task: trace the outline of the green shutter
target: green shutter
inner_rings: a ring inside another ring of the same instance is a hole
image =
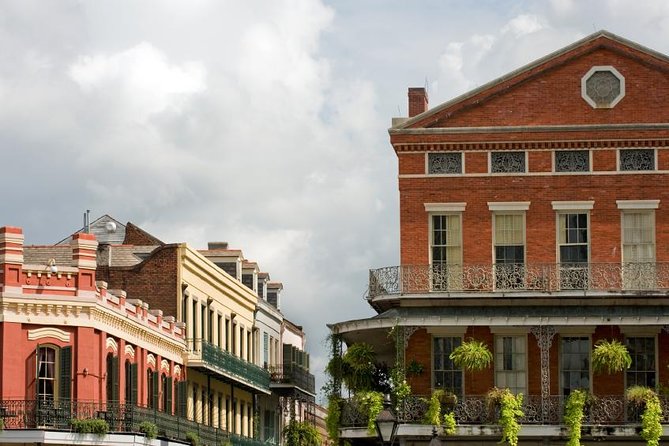
[[[172,405],[172,397],[173,381],[171,377],[167,377],[166,380],[167,380],[166,391],[166,406],[168,406],[164,408],[164,411],[169,414],[173,414]]]
[[[72,348],[68,346],[69,347],[62,347],[60,351],[60,365],[59,388],[59,398],[64,399],[70,399],[71,397],[72,364]]]
[[[160,406],[158,406],[159,398],[158,400],[159,390],[159,373],[156,371],[152,372],[152,378],[153,376],[152,383],[152,387],[153,392],[152,397],[152,408],[156,409]]]
[[[187,385],[187,381],[183,380],[177,382],[177,415],[181,417],[186,418],[187,414],[187,394],[188,390]]]
[[[131,400],[129,403],[132,405],[136,405],[138,400],[138,382],[137,384],[138,376],[138,367],[136,363],[132,363],[130,366],[130,378],[129,376],[131,387]]]
[[[115,355],[112,359],[111,368],[112,374],[111,378],[112,388],[111,396],[114,403],[118,403],[120,399],[120,390],[119,386],[120,382],[119,378],[119,358]],[[110,379],[110,377],[107,378]]]

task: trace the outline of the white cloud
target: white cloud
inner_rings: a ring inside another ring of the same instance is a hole
[[[108,92],[106,98],[124,101],[124,112],[129,117],[139,122],[144,122],[153,114],[172,108],[179,109],[185,96],[206,90],[206,70],[201,62],[187,62],[180,64],[170,64],[165,54],[147,42],[142,42],[128,49],[112,55],[98,54],[91,56],[82,56],[69,68],[69,75],[81,87],[85,93]]]
[[[513,34],[517,37],[536,32],[544,28],[539,17],[535,15],[527,14],[522,14],[515,17],[502,27],[501,31],[503,34],[509,32]]]

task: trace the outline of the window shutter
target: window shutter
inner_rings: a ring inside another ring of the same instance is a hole
[[[166,406],[168,406],[162,409],[166,412],[166,413],[171,414],[173,413],[172,406],[172,399],[173,381],[171,377],[167,377],[166,380],[167,380],[166,391]]]
[[[59,388],[59,397],[62,399],[70,399],[71,395],[72,365],[71,366],[72,358],[72,349],[70,346],[61,348],[60,353],[60,365]]]
[[[136,405],[138,400],[138,385],[137,381],[138,375],[138,367],[136,363],[132,363],[130,366],[130,377],[129,377],[131,385],[131,400],[129,403],[132,405]]]
[[[39,362],[40,348],[40,344],[37,344],[33,360],[34,360],[33,371],[34,369],[34,379],[32,383],[34,390],[35,399],[38,400],[38,396],[39,374]]]
[[[183,380],[177,382],[177,416],[181,417],[186,418],[187,412],[187,381]]]
[[[111,394],[113,402],[116,403],[120,400],[119,377],[119,358],[116,356],[112,357],[112,362],[111,366],[112,372],[111,380],[112,386],[112,392]],[[110,377],[107,378],[110,379]]]
[[[159,393],[159,372],[155,371],[150,373],[152,373],[153,380],[152,385],[153,389],[152,400],[152,407],[157,410],[159,401],[158,397]]]

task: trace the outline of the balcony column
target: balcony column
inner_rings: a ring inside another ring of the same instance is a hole
[[[540,352],[541,374],[541,397],[542,419],[547,421],[549,414],[550,378],[550,350],[556,331],[553,326],[547,325],[549,326],[533,326],[531,329],[532,334],[536,337]]]

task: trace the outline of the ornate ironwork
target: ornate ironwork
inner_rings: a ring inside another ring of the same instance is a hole
[[[542,418],[546,418],[549,411],[549,403],[548,398],[550,394],[550,349],[553,339],[556,333],[554,326],[535,326],[530,329],[537,340],[540,351],[541,381],[541,410]]]
[[[599,107],[608,107],[621,95],[621,80],[612,72],[608,70],[597,70],[586,80],[586,95]]]
[[[655,151],[652,149],[622,149],[619,151],[620,165],[620,171],[650,171],[655,170]]]
[[[525,152],[519,151],[508,152],[491,152],[490,156],[491,158],[491,173],[523,173],[526,171],[525,160]]]
[[[555,172],[586,172],[590,171],[589,155],[589,151],[585,150],[571,150],[567,151],[555,151]]]
[[[637,425],[640,421],[640,413],[639,408],[627,402],[624,396],[619,395],[599,396],[589,398],[584,411],[584,424],[607,425],[625,425],[630,424]],[[539,424],[558,425],[563,423],[564,407],[567,398],[559,395],[550,395],[545,397],[537,395],[526,395],[523,400],[523,407],[524,417],[520,419],[521,424]],[[464,396],[459,398],[454,407],[442,408],[442,410],[452,410],[458,424],[467,425],[496,424],[499,418],[499,408],[485,396]],[[429,396],[411,395],[405,400],[404,404],[397,408],[396,414],[399,421],[403,423],[423,423],[428,407]],[[366,414],[356,402],[354,397],[343,404],[341,422],[343,427],[360,427],[367,426]],[[662,397],[661,402],[663,409],[663,422],[669,421],[669,401],[666,397]]]
[[[428,174],[460,174],[463,172],[462,165],[462,153],[458,152],[453,153],[428,153]]]
[[[590,263],[563,265],[559,264],[538,264],[438,265],[403,265],[370,270],[368,300],[383,295],[417,294],[435,292],[517,292],[526,291],[553,292],[569,290],[593,290],[606,291],[625,290],[629,291],[652,290],[669,290],[669,263],[645,262],[647,263]]]

